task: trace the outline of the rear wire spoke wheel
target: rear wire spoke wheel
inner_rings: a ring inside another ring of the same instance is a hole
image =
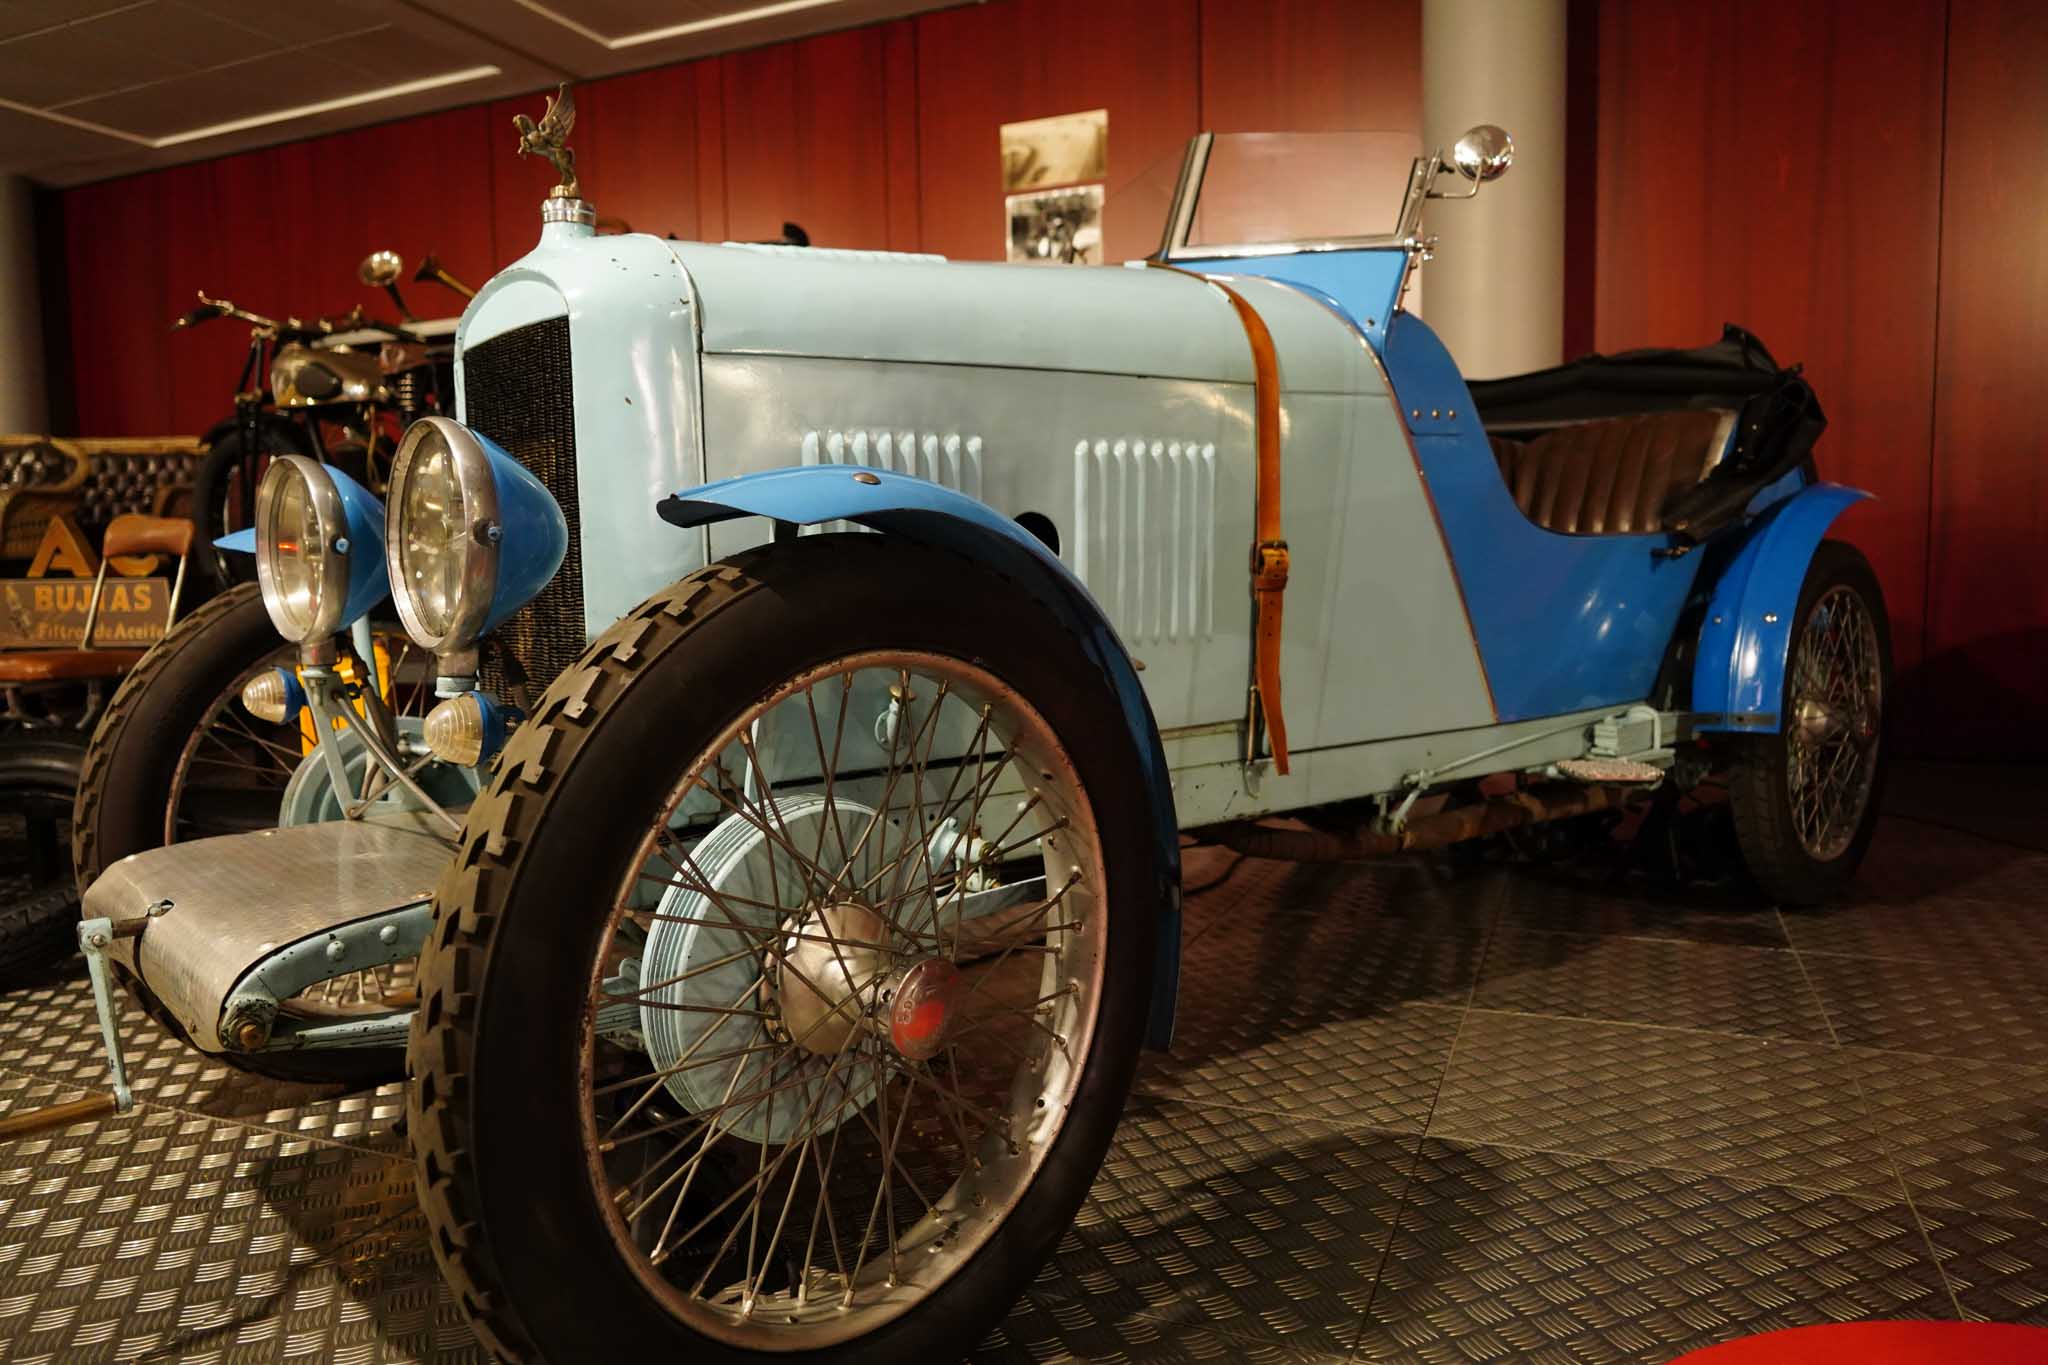
[[[1762,893],[1782,905],[1803,906],[1821,902],[1840,892],[1858,867],[1876,827],[1886,762],[1884,731],[1891,686],[1890,636],[1882,594],[1865,557],[1843,542],[1825,541],[1809,565],[1792,628],[1777,734],[1739,738],[1728,790],[1743,864]]]
[[[196,609],[147,652],[116,689],[88,747],[71,822],[72,856],[81,892],[111,864],[130,854],[189,840],[277,827],[287,784],[306,756],[306,734],[297,720],[278,726],[253,717],[239,701],[243,683],[271,667],[292,667],[296,651],[280,644],[255,583],[231,588]],[[409,1008],[415,998],[408,965],[352,974],[319,985],[285,1003],[286,1011],[302,1019],[339,1020]],[[402,1050],[388,1048],[266,1054],[221,1054],[231,1065],[284,1079],[358,1081],[393,1077],[402,1070]],[[374,631],[386,657],[390,704],[398,715],[419,714],[433,703],[425,659],[404,635]],[[182,1038],[188,1032],[135,980],[129,986],[151,1015]]]
[[[810,537],[715,566],[642,605],[556,683],[509,745],[440,894],[413,1039],[415,1144],[436,1253],[491,1348],[513,1359],[581,1360],[636,1344],[722,1361],[818,1352],[830,1359],[892,1361],[972,1348],[1070,1222],[1101,1160],[1128,1088],[1148,1002],[1152,933],[1173,859],[1152,835],[1135,745],[1106,682],[1059,620],[1011,584],[952,556],[873,535]]]

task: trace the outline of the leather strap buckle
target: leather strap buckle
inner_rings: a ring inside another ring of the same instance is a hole
[[[1253,549],[1252,570],[1255,591],[1278,592],[1284,590],[1289,580],[1291,561],[1288,543],[1284,540],[1259,541]]]

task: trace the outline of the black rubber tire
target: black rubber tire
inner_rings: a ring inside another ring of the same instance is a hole
[[[238,421],[215,427],[213,439],[194,476],[191,503],[194,528],[193,570],[199,589],[210,595],[243,583],[255,583],[255,557],[218,549],[213,541],[244,526],[230,523],[223,504],[231,479],[242,463],[245,438]],[[258,418],[256,429],[259,457],[296,454],[318,459],[320,452],[303,425],[285,418],[268,413]]]
[[[253,665],[282,646],[255,584],[233,587],[191,612],[146,653],[115,690],[87,751],[72,817],[72,855],[80,894],[110,865],[128,855],[163,846],[165,817],[179,753],[216,699]],[[221,1060],[239,1068],[278,1079],[359,1084],[394,1079],[403,1074],[403,1048],[264,1054],[221,1054]],[[131,992],[155,1021],[189,1043],[189,1034],[138,981],[128,977]]]
[[[62,839],[61,826],[68,823],[85,752],[85,738],[73,732],[37,729],[0,735],[0,813],[22,816],[28,823],[25,867],[7,869],[25,884],[0,902],[0,982],[17,983],[77,951],[78,900],[75,880],[71,875],[69,842]],[[37,847],[41,840],[51,840],[49,848]]]
[[[755,699],[803,669],[857,649],[914,648],[965,656],[1019,690],[1045,716],[1076,765],[1096,816],[1109,885],[1105,985],[1090,1058],[1071,1114],[1018,1208],[977,1255],[919,1306],[835,1352],[772,1356],[776,1361],[892,1362],[959,1358],[997,1321],[1070,1223],[1098,1170],[1129,1090],[1145,1025],[1167,850],[1157,849],[1137,750],[1106,682],[1055,617],[1018,586],[954,555],[876,535],[809,537],[712,565],[651,598],[604,634],[549,689],[500,757],[492,786],[471,808],[460,854],[438,888],[435,927],[421,961],[408,1116],[431,1245],[456,1296],[488,1348],[505,1360],[562,1362],[635,1358],[713,1362],[769,1360],[690,1331],[667,1313],[637,1278],[603,1221],[587,1174],[574,1088],[589,970],[610,906],[590,893],[600,869],[627,865],[690,755]]]
[[[1889,624],[1881,588],[1863,553],[1843,542],[1828,540],[1818,546],[1801,589],[1791,631],[1793,658],[1788,660],[1778,712],[1788,726],[1797,653],[1816,602],[1831,588],[1845,585],[1860,596],[1873,621],[1879,654],[1881,708],[1878,743],[1871,789],[1857,828],[1843,851],[1829,860],[1817,859],[1803,846],[1793,818],[1787,772],[1788,738],[1786,733],[1734,737],[1729,775],[1729,796],[1738,852],[1749,881],[1769,902],[1790,908],[1823,904],[1844,892],[1866,852],[1878,822],[1888,764],[1888,725],[1893,686]]]

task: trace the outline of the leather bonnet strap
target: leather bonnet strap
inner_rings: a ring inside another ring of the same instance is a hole
[[[1288,749],[1282,704],[1280,667],[1284,595],[1290,568],[1288,545],[1282,533],[1280,383],[1274,342],[1262,317],[1242,295],[1221,281],[1155,260],[1147,260],[1146,265],[1189,276],[1222,293],[1236,311],[1251,350],[1254,367],[1255,427],[1255,536],[1250,563],[1253,604],[1253,690],[1270,742],[1276,773],[1289,773]],[[1256,733],[1251,738],[1252,752],[1256,751]]]

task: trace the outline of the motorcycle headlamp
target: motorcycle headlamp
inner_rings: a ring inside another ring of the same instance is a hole
[[[387,517],[386,557],[395,603],[410,636],[425,648],[443,656],[464,651],[538,593],[560,567],[567,550],[567,524],[560,509],[539,481],[494,443],[445,417],[426,417],[408,427],[394,458]]]
[[[302,644],[321,641],[354,622],[386,595],[383,507],[374,496],[340,471],[301,456],[274,457],[257,488],[255,533],[258,580],[262,598],[276,630],[288,641]]]

